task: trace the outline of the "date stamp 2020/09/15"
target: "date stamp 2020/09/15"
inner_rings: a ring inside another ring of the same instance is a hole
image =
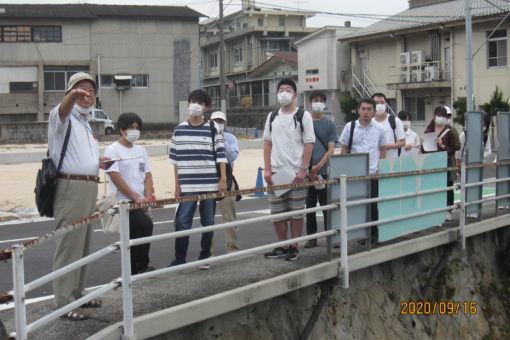
[[[403,301],[401,304],[400,315],[457,315],[461,314],[470,315],[476,315],[478,310],[477,302],[473,301]]]

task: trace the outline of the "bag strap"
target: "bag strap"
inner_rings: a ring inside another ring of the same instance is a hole
[[[351,120],[350,133],[348,147],[348,153],[350,154],[351,152],[353,140],[354,131],[356,123],[356,120],[353,120],[352,122]]]
[[[60,157],[57,169],[57,174],[58,174],[61,168],[66,152],[70,136],[71,128],[71,118],[70,116],[68,126],[64,140],[64,141]]]

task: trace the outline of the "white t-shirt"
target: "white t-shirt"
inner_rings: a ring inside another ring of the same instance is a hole
[[[106,172],[119,172],[122,178],[131,189],[138,197],[142,199],[145,197],[144,192],[144,184],[146,173],[151,172],[150,164],[146,150],[142,147],[135,144],[130,148],[125,147],[117,141],[107,147],[104,154],[105,157],[115,158],[119,158],[122,160],[114,162]],[[130,201],[131,199],[118,190],[113,182],[109,180],[110,193],[117,192],[117,201],[125,200]]]
[[[373,118],[373,121],[383,126],[385,130],[386,134],[386,140],[388,144],[394,144],[400,140],[406,138],[402,122],[398,117],[395,117],[396,128],[395,129],[395,136],[393,130],[389,122],[389,113],[384,121],[380,122]],[[398,158],[398,149],[388,149],[386,152],[386,159],[393,158]],[[394,139],[396,135],[396,140]]]
[[[409,128],[405,131],[406,137],[405,141],[405,145],[409,145],[410,144],[414,146],[411,150],[407,151],[405,150],[405,146],[401,148],[401,156],[418,155],[420,152],[420,148],[418,148],[421,144],[419,137],[416,133]]]
[[[302,119],[303,129],[301,133],[301,127],[298,121],[293,118],[298,109],[292,114],[281,114],[281,108],[272,123],[272,128],[270,132],[270,119],[271,113],[269,113],[266,120],[263,138],[272,143],[271,156],[271,165],[272,171],[277,172],[278,168],[291,167],[297,173],[302,165],[304,147],[304,143],[315,143],[315,135],[313,127],[313,121],[309,112],[305,111]]]

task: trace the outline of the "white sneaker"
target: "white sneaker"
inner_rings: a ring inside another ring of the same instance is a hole
[[[466,216],[466,218],[473,219],[477,219],[478,217],[478,213],[474,212],[476,213],[468,213]]]
[[[203,264],[198,267],[200,270],[207,270],[211,268],[211,265],[209,264]]]

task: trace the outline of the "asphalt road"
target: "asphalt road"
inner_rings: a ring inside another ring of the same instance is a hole
[[[16,243],[24,242],[15,240],[39,236],[54,229],[55,222],[53,220],[40,222],[0,225],[0,249],[4,249]],[[50,241],[25,252],[25,281],[29,282],[50,272],[55,245],[55,241]],[[120,253],[109,255],[89,265],[86,286],[91,287],[107,283],[120,276]],[[271,221],[238,228],[238,240],[240,248],[244,249],[277,241]],[[165,240],[152,243],[150,253],[151,265],[157,268],[166,267],[174,259],[174,240]],[[263,198],[250,198],[241,200],[237,205],[238,220],[269,215],[267,200]],[[173,223],[175,207],[153,210],[154,224],[154,235],[166,233],[174,229]],[[99,226],[95,224],[92,243],[92,252],[110,245],[119,239],[114,235],[104,234]],[[12,261],[0,262],[0,294],[12,289]],[[190,242],[190,247],[188,251],[188,261],[197,259],[200,248],[200,235],[192,235]],[[225,254],[224,236],[222,231],[214,232],[213,247],[215,254]],[[52,284],[48,283],[28,293],[26,298],[33,298],[43,296],[52,295]],[[218,207],[215,222],[220,224],[222,220]],[[200,227],[199,219],[194,219],[193,228]],[[198,217],[198,208],[195,216]]]

